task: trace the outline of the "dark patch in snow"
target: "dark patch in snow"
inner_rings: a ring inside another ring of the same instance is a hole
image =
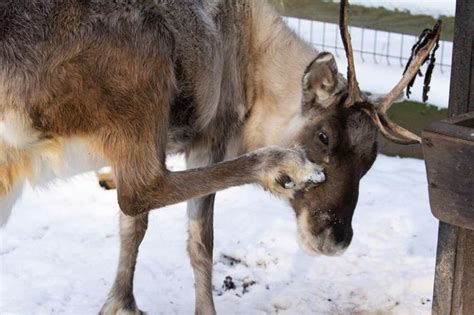
[[[244,263],[242,263],[242,260],[225,254],[221,254],[221,257],[219,261],[225,265],[230,266],[234,266],[239,264],[243,264],[244,266],[249,267]]]
[[[236,288],[235,283],[233,281],[232,277],[228,276],[227,275],[223,283],[222,288],[224,291],[235,290]]]
[[[234,294],[239,297],[241,297],[246,294],[250,292],[250,288],[255,285],[257,284],[257,282],[249,278],[239,279],[234,280],[231,276],[226,276],[223,282],[222,289],[223,290],[216,290],[214,287],[212,291],[216,292],[217,296],[222,296],[224,292],[232,290],[234,291],[238,291],[238,292]],[[269,287],[267,284],[267,289],[269,289]]]
[[[249,288],[257,283],[253,280],[247,279],[245,279],[242,284],[243,290],[242,289],[242,294],[245,294],[249,292]]]

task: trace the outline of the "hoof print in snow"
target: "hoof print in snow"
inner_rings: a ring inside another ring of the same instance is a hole
[[[235,283],[233,281],[232,277],[228,276],[227,275],[223,283],[222,287],[224,291],[235,290],[236,288]]]
[[[257,282],[248,278],[234,280],[231,276],[226,276],[225,280],[223,281],[222,290],[215,290],[218,296],[222,296],[225,291],[235,290],[234,291],[238,289],[238,292],[234,294],[239,297],[241,297],[246,294],[250,292],[250,287],[251,287],[257,284]]]
[[[242,264],[242,260],[233,257],[225,254],[222,254],[220,260],[224,265],[231,266],[235,266],[239,264]]]
[[[213,284],[212,289],[212,290],[216,296],[222,296],[223,294],[223,290],[221,289],[217,289]]]
[[[246,279],[244,281],[243,279],[242,286],[243,287],[242,294],[244,294],[249,293],[250,287],[256,284],[256,282],[254,280]]]

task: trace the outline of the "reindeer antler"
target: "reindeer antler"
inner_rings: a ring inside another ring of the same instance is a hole
[[[356,77],[355,66],[353,55],[353,50],[352,46],[351,37],[348,28],[348,0],[341,0],[340,13],[340,21],[339,25],[341,36],[344,46],[347,60],[348,64],[347,74],[348,86],[348,96],[345,103],[347,107],[353,106],[356,102],[357,103],[365,101],[365,98],[361,92],[359,88],[358,82]]]
[[[440,37],[441,27],[441,21],[437,22],[432,30],[428,29],[424,30],[418,41],[414,46],[412,51],[412,55],[407,65],[402,78],[390,92],[375,106],[367,102],[360,90],[357,82],[350,35],[348,29],[348,0],[341,0],[340,15],[340,30],[345,49],[348,62],[348,71],[347,75],[348,85],[348,96],[345,105],[349,107],[357,105],[369,115],[384,136],[391,141],[401,144],[410,144],[421,143],[421,138],[410,131],[394,123],[388,118],[387,113],[388,109],[392,106],[405,89],[413,84],[415,77],[420,71],[421,66],[428,60],[432,51],[431,61],[425,81],[424,98],[426,98],[426,91],[429,90],[429,81],[434,65],[434,54]]]

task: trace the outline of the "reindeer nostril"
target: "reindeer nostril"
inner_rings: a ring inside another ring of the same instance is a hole
[[[345,235],[342,231],[342,234],[341,231],[335,231],[333,234],[333,236],[335,243],[339,245],[340,244],[344,243],[345,241]]]
[[[333,237],[334,241],[337,245],[341,245],[345,247],[349,245],[352,239],[353,234],[352,229],[353,228],[334,228],[333,231]]]

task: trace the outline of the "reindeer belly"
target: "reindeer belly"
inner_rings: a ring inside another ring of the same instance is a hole
[[[86,139],[75,137],[73,138],[52,140],[40,146],[38,154],[33,159],[36,171],[35,178],[37,184],[42,184],[57,178],[64,179],[89,171],[96,170],[107,165],[106,161],[102,158],[97,149]]]
[[[6,223],[17,198],[21,195],[24,182],[27,181],[33,186],[45,184],[57,178],[65,179],[83,172],[98,169],[106,164],[92,144],[87,139],[75,138],[42,139],[40,133],[32,129],[28,123],[20,124],[18,120],[4,120],[0,121],[0,226]]]

